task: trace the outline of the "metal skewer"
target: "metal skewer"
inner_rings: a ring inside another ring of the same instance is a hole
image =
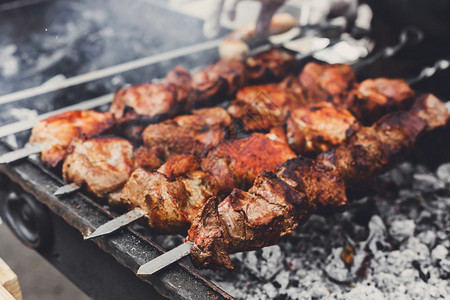
[[[12,162],[29,156],[33,154],[41,153],[43,148],[41,144],[36,144],[29,147],[24,148],[12,151],[4,154],[0,156],[0,164],[3,164]]]
[[[122,227],[127,225],[147,215],[147,212],[138,207],[137,207],[132,210],[118,217],[107,222],[99,227],[92,233],[84,237],[85,240],[94,238],[103,235],[111,233]]]
[[[151,275],[158,271],[179,260],[189,254],[191,249],[194,244],[193,242],[186,242],[182,244],[159,256],[141,266],[138,270],[137,275],[143,276],[147,275]]]
[[[81,187],[75,183],[69,183],[71,184],[67,184],[60,187],[53,193],[56,196],[58,196],[71,193],[80,189]]]

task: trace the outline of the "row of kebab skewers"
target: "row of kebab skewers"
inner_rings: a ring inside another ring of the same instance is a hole
[[[448,114],[444,104],[432,94],[417,96],[404,80],[380,78],[356,82],[354,71],[347,65],[309,63],[301,70],[294,56],[280,49],[272,49],[248,58],[245,62],[221,60],[193,75],[179,65],[170,71],[164,82],[143,84],[117,91],[109,112],[74,111],[56,115],[40,122],[34,127],[29,142],[42,146],[41,161],[49,167],[56,168],[62,164],[62,174],[65,180],[84,187],[96,197],[108,199],[112,206],[144,211],[150,227],[160,232],[184,234],[189,228],[187,240],[194,243],[190,253],[195,266],[210,268],[234,268],[228,255],[274,244],[283,236],[289,234],[314,212],[344,208],[351,199],[362,196],[375,188],[376,176],[402,161],[421,134],[447,124]],[[227,105],[211,107],[228,99],[234,99]]]

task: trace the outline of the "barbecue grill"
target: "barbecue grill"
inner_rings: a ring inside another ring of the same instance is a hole
[[[0,4],[0,31],[7,32],[6,43],[12,43],[17,32],[21,32],[16,42],[24,48],[5,50],[5,58],[15,52],[21,60],[10,66],[1,65],[4,81],[0,83],[1,127],[0,154],[23,147],[29,138],[30,130],[8,136],[4,133],[34,122],[46,114],[61,110],[96,108],[104,112],[112,98],[110,93],[127,83],[135,84],[161,78],[174,66],[181,64],[188,69],[195,70],[217,60],[217,40],[206,40],[201,33],[202,21],[170,10],[163,1],[113,1],[108,7],[99,2],[83,1],[60,2],[54,1],[15,1]],[[146,227],[135,224],[109,236],[100,237],[92,241],[83,241],[82,235],[86,235],[120,213],[81,191],[59,197],[52,195],[55,190],[65,184],[58,172],[46,169],[35,156],[6,165],[0,165],[1,205],[2,218],[24,244],[35,249],[90,296],[96,299],[168,297],[178,299],[224,299],[233,297],[212,282],[230,278],[230,274],[223,270],[218,274],[194,270],[188,259],[164,269],[155,276],[139,278],[134,275],[139,266],[182,242],[182,236],[169,237],[157,235]],[[431,148],[424,140],[412,160],[421,162],[432,153],[432,159],[425,160],[428,166],[434,167],[448,160],[443,149],[450,149],[448,141],[442,138],[443,133],[438,131],[439,140]],[[449,99],[450,91],[441,84],[446,72],[431,80],[422,82],[420,89],[433,92],[445,99]],[[362,74],[376,74],[378,69],[388,64],[405,66],[405,61],[392,59],[369,67]],[[397,69],[397,76],[406,76],[403,71],[420,70],[409,67]],[[358,203],[355,210],[362,211],[374,203]],[[260,281],[269,282],[276,275],[266,274]],[[249,256],[235,258],[243,264],[252,258]],[[367,212],[366,225],[373,212]],[[301,239],[303,232],[290,239]],[[309,226],[321,221],[318,216]],[[136,19],[145,10],[145,17]],[[335,244],[344,243],[341,239],[337,239]],[[55,36],[60,36],[61,41],[54,40]],[[174,26],[175,21],[183,26]],[[82,30],[73,28],[83,26]]]

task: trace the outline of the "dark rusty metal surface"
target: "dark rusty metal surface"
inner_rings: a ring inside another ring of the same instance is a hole
[[[0,172],[4,174],[25,192],[31,195],[41,203],[48,207],[51,212],[60,217],[69,225],[77,230],[83,235],[89,233],[102,224],[114,217],[110,211],[82,193],[78,192],[59,198],[53,195],[54,191],[64,183],[61,179],[44,168],[39,162],[32,159],[24,159],[8,165],[0,165]],[[177,263],[159,272],[153,276],[141,278],[152,286],[163,296],[175,299],[231,299],[232,297],[182,263]],[[163,249],[149,238],[130,228],[126,228],[108,236],[104,236],[84,243],[94,243],[105,252],[113,256],[117,262],[126,267],[135,273],[140,265],[163,253]],[[0,154],[10,151],[9,147],[1,142],[0,147]]]

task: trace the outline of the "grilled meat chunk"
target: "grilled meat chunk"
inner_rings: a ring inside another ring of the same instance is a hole
[[[74,139],[68,149],[66,158],[64,161],[62,171],[64,179],[69,182],[73,182],[79,185],[86,185],[87,189],[98,197],[104,197],[109,193],[120,189],[126,182],[133,169],[133,146],[125,139],[109,137],[100,137],[87,140],[78,139]]]
[[[153,146],[152,148],[148,148],[143,145],[135,150],[134,155],[134,169],[141,168],[150,171],[161,166],[164,163],[165,153],[164,149],[158,146]]]
[[[85,138],[89,138],[100,134],[110,129],[113,125],[113,117],[108,113],[102,113],[90,110],[85,111],[72,111],[66,112],[53,116],[41,121],[34,126],[29,141],[32,144],[40,143],[43,147],[41,154],[41,159],[45,165],[52,167],[57,166],[59,162],[63,160],[66,154],[67,148],[75,137]]]
[[[232,122],[231,118],[224,108],[216,107],[214,108],[207,108],[199,110],[194,110],[192,115],[185,115],[157,124],[151,124],[143,131],[143,138],[145,146],[149,148],[156,146],[163,148],[165,153],[165,160],[174,154],[189,153],[199,155],[203,155],[224,140],[227,134],[227,130],[231,128]]]
[[[191,171],[198,170],[200,167],[200,163],[201,163],[199,158],[191,154],[179,154],[173,156],[167,160],[167,162],[162,165],[157,171],[165,175],[169,178],[177,177],[190,172]]]
[[[297,224],[305,221],[311,213],[318,209],[330,208],[331,209],[342,208],[346,205],[352,189],[356,186],[366,185],[375,176],[395,166],[406,154],[421,133],[445,125],[448,121],[449,115],[443,103],[430,94],[416,101],[412,109],[407,112],[397,112],[386,116],[370,127],[362,128],[347,143],[321,155],[315,160],[299,157],[286,162],[276,170],[276,174],[262,171],[248,193],[236,189],[221,204],[214,198],[208,201],[201,212],[194,221],[186,239],[195,243],[191,251],[191,258],[196,266],[215,268],[221,267],[234,268],[228,256],[229,253],[244,251],[270,245],[276,243],[281,236],[291,233]]]
[[[246,73],[245,66],[242,62],[238,61],[219,60],[218,62],[209,66],[204,69],[193,75],[193,87],[199,91],[199,92],[207,90],[212,86],[215,86],[216,82],[222,79],[226,80],[226,85],[225,94],[220,96],[224,97],[229,96],[235,94],[237,90],[244,86],[246,83]],[[215,90],[222,91],[221,89],[216,87]],[[210,87],[207,89],[204,87]],[[199,98],[205,98],[204,96]]]
[[[126,184],[122,191],[121,197],[121,201],[132,207],[138,207],[148,212],[149,224],[151,227],[159,231],[168,233],[183,232],[204,205],[207,199],[218,193],[218,186],[214,177],[207,173],[199,169],[200,161],[195,156],[182,154],[173,156],[163,165],[157,171],[149,172],[139,168],[135,170]]]
[[[376,79],[368,79],[363,81],[350,93],[348,107],[355,116],[365,124],[371,124],[385,114],[394,110],[405,109],[411,104],[415,93],[403,79],[396,79],[378,78]]]
[[[334,107],[331,103],[325,102],[304,106],[300,106],[291,111],[290,115],[287,120],[287,136],[291,147],[297,154],[306,155],[314,155],[329,150],[333,147],[343,143],[349,136],[359,129],[360,125],[353,115],[348,111],[344,109]]]
[[[120,198],[122,203],[124,203],[130,207],[139,207],[148,213],[148,218],[150,227],[168,232],[179,232],[187,227],[188,223],[182,209],[186,204],[186,190],[183,183],[179,181],[170,181],[164,174],[157,172],[149,172],[138,167],[132,174],[122,190]]]
[[[339,64],[319,64],[310,62],[304,67],[299,77],[300,82],[305,91],[305,94],[309,102],[313,103],[326,101],[335,103],[336,105],[341,106],[345,104],[348,93],[355,83],[355,76],[353,71],[349,65]]]
[[[278,81],[290,74],[292,74],[299,69],[298,62],[293,55],[280,49],[272,48],[272,49],[259,53],[246,59],[247,72],[247,78],[250,84],[260,84],[268,82]]]
[[[270,84],[251,86],[239,90],[236,96],[236,100],[233,100],[228,109],[230,115],[242,122],[244,129],[248,131],[261,130],[267,130],[273,127],[283,125],[290,110],[306,103],[303,96],[303,92],[295,77],[289,77],[280,84]]]
[[[206,158],[202,160],[202,170],[211,174],[216,178],[220,185],[220,191],[228,193],[235,187],[239,187],[245,189],[251,185],[261,170],[274,171],[275,167],[289,159],[296,157],[295,153],[290,149],[288,144],[279,139],[275,133],[265,135],[260,133],[255,133],[248,137],[236,140],[223,142],[210,152]]]
[[[141,119],[148,120],[154,120],[163,117],[169,117],[178,113],[182,105],[178,102],[179,98],[177,93],[177,89],[175,85],[168,83],[147,83],[145,84],[137,85],[117,91],[111,105],[110,110],[116,120],[121,123],[128,121],[133,121]]]

